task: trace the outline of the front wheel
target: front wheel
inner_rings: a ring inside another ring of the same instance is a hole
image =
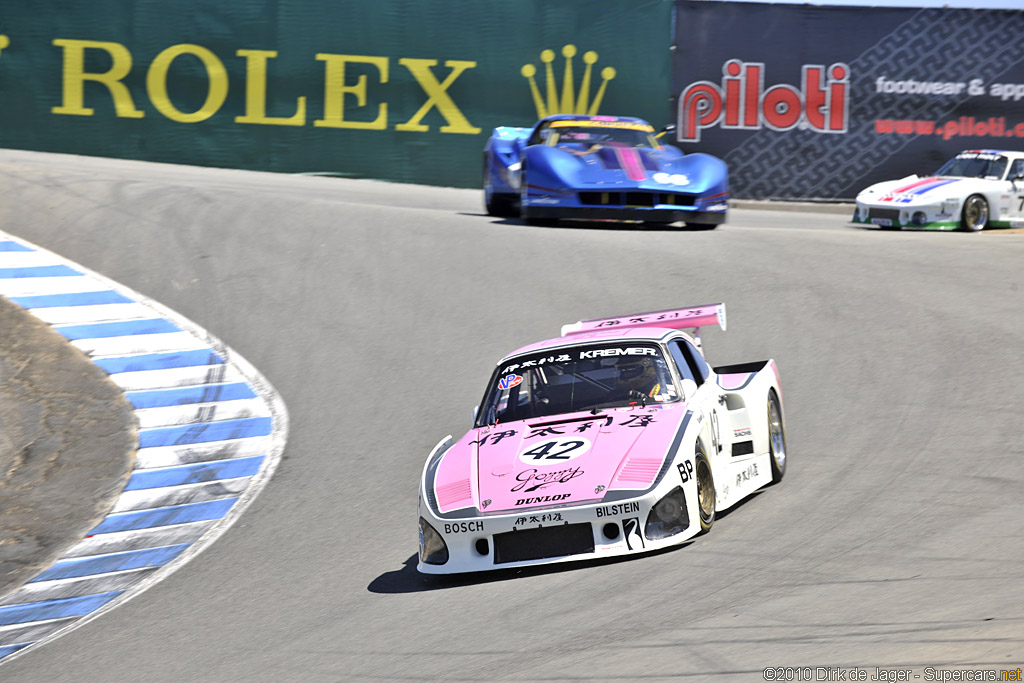
[[[495,217],[514,217],[517,213],[515,209],[514,195],[511,197],[490,192],[488,187],[485,191],[485,208],[488,215]]]
[[[987,226],[989,218],[989,207],[985,198],[980,195],[971,195],[965,202],[963,207],[960,225],[961,230],[973,232],[981,231]]]
[[[699,519],[702,533],[709,531],[715,521],[716,505],[716,496],[712,472],[707,457],[704,452],[702,445],[698,442],[695,454],[695,478],[697,486],[697,498],[699,513]]]
[[[557,225],[557,219],[544,219],[531,215],[530,210],[525,201],[527,192],[527,178],[525,162],[521,169],[521,177],[519,212],[519,217],[524,224],[531,226],[540,226],[549,227]]]
[[[489,169],[490,163],[486,155],[484,159],[483,176],[484,198],[485,209],[488,215],[495,217],[514,217],[516,214],[515,199],[515,195],[502,194],[494,192],[491,182]]]
[[[767,405],[767,412],[772,483],[777,483],[783,478],[786,468],[787,459],[785,429],[778,397],[774,389],[770,389]]]

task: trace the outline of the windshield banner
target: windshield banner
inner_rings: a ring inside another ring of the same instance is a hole
[[[796,5],[678,0],[673,75],[673,99],[677,144],[686,152],[703,151],[723,158],[729,166],[732,196],[759,199],[851,199],[867,185],[913,174],[929,175],[957,153],[967,149],[1024,149],[1024,55],[1019,38],[1024,34],[1024,10],[927,9]]]

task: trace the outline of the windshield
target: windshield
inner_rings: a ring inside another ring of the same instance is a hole
[[[936,172],[936,176],[946,176],[1002,179],[1007,165],[1007,158],[1001,155],[977,152],[978,153],[962,153],[947,162]]]
[[[477,426],[562,414],[598,408],[676,401],[678,396],[673,379],[659,347],[655,344],[635,343],[620,343],[579,347],[513,358],[502,364],[488,389]]]
[[[653,130],[648,126],[621,123],[617,124],[595,125],[596,122],[584,121],[577,125],[567,122],[557,122],[551,126],[544,143],[551,146],[560,146],[568,144],[595,145],[610,145],[632,147],[659,147],[658,142],[652,137]]]

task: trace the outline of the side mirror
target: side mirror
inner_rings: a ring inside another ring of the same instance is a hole
[[[675,124],[668,124],[655,136],[659,139],[668,133],[675,132],[676,128]]]
[[[695,381],[691,379],[682,379],[681,381],[682,397],[683,401],[689,401],[696,392],[698,387]]]

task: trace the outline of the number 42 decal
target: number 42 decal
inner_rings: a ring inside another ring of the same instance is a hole
[[[556,465],[578,457],[590,450],[592,444],[588,439],[581,437],[563,437],[548,440],[538,444],[531,444],[529,449],[522,451],[519,455],[520,460],[535,466]]]

